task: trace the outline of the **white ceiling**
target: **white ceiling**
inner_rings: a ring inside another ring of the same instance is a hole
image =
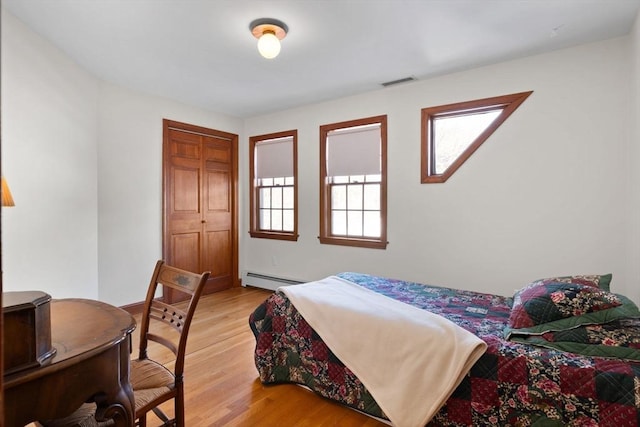
[[[420,79],[583,43],[625,35],[632,27],[640,6],[640,0],[3,0],[3,6],[33,29],[51,41],[89,71],[104,80],[136,90],[239,117],[247,117],[382,88],[381,83],[410,76]],[[273,60],[264,59],[257,53],[256,42],[248,27],[252,19],[270,17],[284,21],[289,27],[289,33],[283,41],[281,54]]]

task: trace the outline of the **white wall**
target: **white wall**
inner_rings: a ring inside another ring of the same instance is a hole
[[[549,53],[319,104],[245,120],[245,136],[298,128],[299,136],[299,223],[300,237],[298,243],[249,238],[244,234],[242,269],[308,280],[347,270],[508,295],[533,279],[559,274],[614,273],[613,289],[638,299],[637,283],[629,274],[627,257],[630,204],[628,182],[629,169],[630,89],[629,47],[626,37]],[[388,248],[380,251],[318,244],[318,127],[323,124],[380,114],[388,114]],[[524,91],[535,91],[484,145],[445,184],[420,184],[420,108]],[[244,198],[248,199],[246,166],[241,175]],[[247,159],[247,143],[243,143],[241,158]],[[247,214],[242,218],[245,230],[248,226]]]
[[[242,120],[160,98],[138,93],[102,82],[85,71],[47,41],[39,37],[3,8],[2,16],[2,170],[9,182],[17,207],[3,209],[3,290],[43,290],[58,298],[71,297],[97,298],[118,306],[143,301],[155,261],[161,257],[162,185],[162,118],[195,124],[237,134],[242,130]]]
[[[148,283],[157,259],[161,258],[162,228],[162,118],[169,119],[239,134],[242,124],[241,120],[191,107],[164,99],[144,95],[103,83],[100,94],[100,117],[98,159],[99,205],[99,275],[100,299],[116,305],[124,305],[143,300]]]
[[[640,286],[636,286],[640,281],[640,164],[640,90],[640,12],[639,12],[633,29],[629,36],[630,48],[632,89],[630,92],[632,97],[631,114],[631,130],[629,163],[630,179],[630,193],[629,197],[631,206],[629,212],[630,230],[628,237],[629,250],[627,259],[630,282],[636,284],[633,289],[635,294],[635,301],[640,300]]]
[[[3,9],[1,34],[2,74],[2,170],[10,185],[16,207],[3,209],[3,291],[41,289],[56,297],[98,297],[97,161],[97,125],[98,80],[78,67],[52,45],[35,34]]]

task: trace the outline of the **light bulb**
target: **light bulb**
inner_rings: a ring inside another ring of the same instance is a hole
[[[276,57],[279,53],[281,48],[279,39],[278,39],[273,31],[265,31],[258,41],[258,49],[260,53],[264,58],[271,59]]]

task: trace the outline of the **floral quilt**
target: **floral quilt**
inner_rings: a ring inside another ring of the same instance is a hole
[[[612,426],[619,427],[640,425],[640,363],[621,359],[587,356],[506,340],[503,333],[511,312],[512,298],[432,286],[356,273],[342,273],[337,276],[397,300],[439,314],[475,334],[488,344],[487,350],[429,424],[433,426]],[[267,384],[294,383],[305,385],[320,395],[377,417],[386,418],[373,398],[354,374],[336,357],[283,294],[274,293],[250,315],[249,324],[256,338],[255,361],[262,382]]]

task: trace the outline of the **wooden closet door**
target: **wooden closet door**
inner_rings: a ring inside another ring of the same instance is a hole
[[[213,291],[228,289],[233,282],[233,215],[233,193],[234,186],[232,162],[233,158],[230,140],[212,136],[205,136],[203,140],[203,170],[204,174],[203,199],[203,238],[204,242],[201,260],[201,267],[203,271],[210,270],[211,274],[206,290]]]
[[[164,120],[164,159],[163,166],[164,188],[164,219],[163,257],[168,264],[197,273],[212,271],[204,292],[209,293],[239,285],[237,269],[238,264],[237,243],[237,135],[176,122]],[[167,288],[164,295],[165,300],[172,302],[183,300],[185,296]]]

